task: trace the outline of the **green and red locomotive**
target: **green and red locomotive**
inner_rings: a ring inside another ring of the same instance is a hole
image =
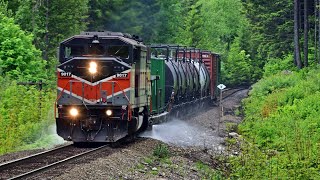
[[[77,142],[114,142],[128,135],[134,135],[139,131],[143,131],[147,126],[165,121],[168,116],[177,115],[192,106],[201,106],[212,101],[216,96],[216,87],[219,76],[219,55],[210,52],[178,46],[161,45],[146,47],[139,37],[121,33],[111,32],[85,32],[62,41],[59,48],[59,64],[57,70],[57,83],[58,95],[56,103],[56,115],[57,133],[66,140]]]

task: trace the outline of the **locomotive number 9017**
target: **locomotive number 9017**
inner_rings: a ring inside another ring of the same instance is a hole
[[[71,72],[60,72],[60,76],[63,77],[71,77],[72,76]]]
[[[128,76],[128,74],[126,73],[118,73],[120,74],[116,74],[116,78],[127,78]]]

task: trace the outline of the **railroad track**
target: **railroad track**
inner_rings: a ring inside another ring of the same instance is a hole
[[[0,179],[24,179],[32,177],[56,167],[71,162],[69,161],[75,160],[86,155],[100,151],[109,147],[108,145],[92,148],[78,148],[71,145],[61,147],[57,148],[47,151],[39,153],[23,158],[0,164]]]
[[[223,90],[222,95],[222,100],[223,100],[233,95],[238,92],[249,88],[245,87],[241,88],[243,87],[240,88],[230,88]]]

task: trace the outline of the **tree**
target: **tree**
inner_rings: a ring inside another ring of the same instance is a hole
[[[256,72],[254,71],[255,67],[252,66],[251,58],[250,60],[250,55],[247,54],[245,50],[243,50],[240,46],[240,38],[236,38],[234,44],[233,42],[230,48],[230,51],[225,59],[223,67],[223,81],[227,83],[229,84],[227,85],[246,85],[250,84],[255,81],[254,77]]]
[[[17,22],[25,31],[32,32],[35,36],[34,42],[37,48],[41,49],[43,53],[43,57],[47,59],[56,55],[56,47],[58,47],[60,41],[72,35],[77,34],[86,29],[87,22],[86,21],[88,13],[88,0],[71,0],[67,1],[59,0],[52,1],[46,0],[47,1],[39,0],[26,0],[20,3],[16,13],[15,18]]]
[[[160,22],[155,27],[156,31],[156,35],[155,42],[158,43],[174,43],[186,45],[189,45],[190,43],[189,39],[191,35],[190,34],[188,30],[187,31],[188,27],[187,15],[189,11],[185,8],[187,5],[189,0],[182,0],[184,1],[176,0],[172,0],[164,1],[158,0],[158,4],[160,8],[160,9],[155,18],[156,22]]]
[[[117,1],[109,0],[90,0],[89,21],[88,29],[91,31],[103,30],[112,31],[116,31],[139,35],[148,43],[171,43],[175,42],[179,28],[183,21],[181,18],[180,10],[181,4],[179,0],[168,0],[164,1],[158,0],[121,0]]]
[[[12,13],[8,8],[8,2],[7,2],[4,0],[0,0],[0,13],[2,13],[7,16],[11,16],[11,12]]]
[[[320,12],[319,7],[320,9],[319,5],[320,7],[320,0],[317,1],[317,6],[316,10],[318,11],[318,51],[320,51]],[[319,64],[320,62],[320,57],[318,62]],[[315,49],[317,50],[317,46]],[[317,26],[316,23],[315,26]]]
[[[35,48],[32,43],[33,39],[33,35],[28,35],[23,31],[21,30],[19,26],[15,24],[13,19],[7,17],[0,12],[0,67],[0,75],[7,75],[12,78],[16,79],[29,80],[37,80],[42,79],[46,77],[45,68],[45,62],[41,58],[41,52]]]
[[[293,27],[294,25],[292,8],[293,10],[293,4],[292,0],[275,1],[255,0],[243,0],[243,4],[245,8],[245,12],[247,17],[248,18],[252,28],[252,53],[250,53],[254,59],[258,59],[266,61],[266,59],[275,57],[283,57],[288,54],[293,52]]]
[[[309,54],[308,47],[308,40],[309,26],[308,15],[309,17],[308,12],[308,0],[304,0],[304,66],[307,67],[308,65],[308,52]]]
[[[294,0],[294,48],[295,46],[294,50],[295,54],[294,59],[295,57],[295,62],[300,70],[302,67],[300,51],[299,38],[299,21],[298,23],[299,17],[299,0]]]

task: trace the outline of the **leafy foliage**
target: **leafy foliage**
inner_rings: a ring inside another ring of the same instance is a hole
[[[293,16],[292,12],[293,8],[293,1],[289,0],[273,2],[272,1],[252,0],[243,0],[246,11],[246,14],[252,26],[252,34],[253,41],[252,45],[253,55],[257,55],[259,59],[263,59],[265,60],[270,57],[281,57],[293,51]]]
[[[278,73],[285,70],[288,71],[292,71],[297,70],[293,63],[293,56],[291,55],[289,55],[284,58],[285,59],[276,58],[272,58],[268,59],[268,61],[264,67],[264,71],[263,76],[266,77],[277,74]]]
[[[223,53],[230,49],[230,47],[236,37],[240,36],[239,35],[246,26],[246,20],[244,16],[241,11],[242,11],[242,5],[240,0],[218,0],[206,1],[202,0],[204,1],[199,1],[202,3],[201,16],[203,21],[201,31],[201,36],[199,33],[201,40],[199,43],[199,47],[207,49],[214,50],[218,52]]]
[[[34,42],[37,48],[39,48],[43,53],[43,57],[48,60],[56,55],[56,48],[62,40],[68,37],[79,33],[85,29],[87,24],[85,20],[87,18],[88,8],[88,0],[73,0],[65,1],[61,0],[49,1],[41,1],[28,0],[24,1],[19,1],[19,5],[16,9],[15,14],[15,19],[18,24],[22,27],[22,29],[28,32],[32,32],[36,37]]]
[[[17,81],[46,81],[47,75],[45,68],[46,62],[41,59],[41,53],[32,43],[33,39],[32,35],[28,35],[15,24],[13,19],[7,17],[3,14],[0,13],[0,75],[0,103],[0,154],[13,151],[20,148],[21,146],[32,143],[38,139],[47,132],[47,127],[53,122],[52,103],[55,97],[55,92],[48,89],[44,91],[40,91],[35,87],[28,87],[17,85]]]
[[[204,22],[202,26],[201,31],[198,35],[202,39],[198,42],[200,47],[218,52],[222,54],[222,82],[229,86],[245,84],[251,84],[261,77],[262,73],[261,69],[263,64],[255,59],[252,59],[250,45],[251,40],[250,31],[250,25],[243,12],[244,10],[241,1],[232,1],[228,0],[218,1],[212,0],[214,1],[200,1],[203,3],[202,8],[202,15]]]
[[[11,18],[9,18],[2,14],[0,14],[0,68],[0,74],[4,75],[4,74],[8,75],[12,78],[17,78],[31,80],[38,80],[46,77],[44,70],[45,65],[45,61],[41,60],[40,51],[37,50],[32,43],[33,39],[31,35],[26,35],[26,33],[21,30],[19,26],[14,24],[14,20]]]
[[[232,44],[232,45],[225,62],[224,63],[223,69],[224,69],[223,73],[225,73],[223,77],[224,77],[223,82],[227,82],[229,84],[227,85],[245,84],[249,84],[253,82],[254,74],[255,74],[254,69],[251,62],[250,55],[246,54],[245,50],[241,50],[240,44],[236,42]]]
[[[245,111],[246,117],[244,123],[239,127],[248,142],[243,147],[243,155],[234,159],[234,176],[246,179],[255,179],[263,177],[276,177],[281,179],[297,177],[299,179],[319,179],[319,147],[320,133],[319,129],[320,125],[320,121],[318,113],[320,110],[319,92],[320,92],[319,82],[320,75],[318,67],[313,69],[307,69],[297,72],[282,72],[265,78],[255,84],[249,98],[245,100]]]
[[[205,164],[202,162],[197,162],[196,167],[198,171],[199,171],[201,175],[201,179],[213,179],[217,180],[221,179],[225,179],[225,178],[222,174],[221,172],[214,170],[209,166]]]
[[[2,85],[0,89],[0,154],[10,152],[20,148],[21,146],[34,143],[33,142],[47,134],[48,129],[49,125],[53,122],[53,114],[52,103],[55,98],[55,93],[51,91],[40,91],[34,87],[27,87],[19,85],[7,78],[1,78],[0,82]]]

